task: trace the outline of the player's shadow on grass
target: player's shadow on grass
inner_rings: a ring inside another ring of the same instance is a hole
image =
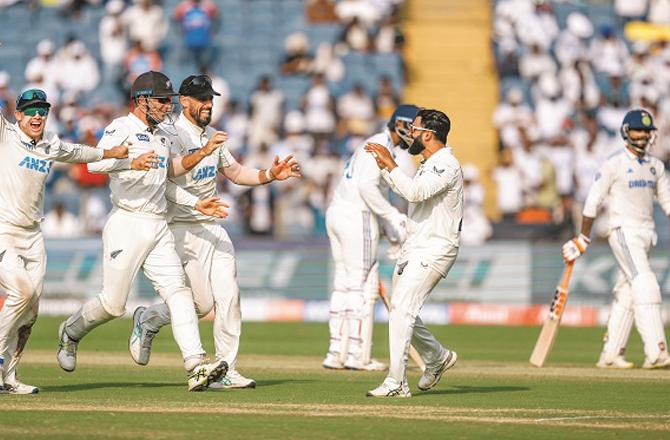
[[[441,394],[454,395],[476,393],[488,393],[511,392],[527,391],[531,388],[520,386],[494,386],[490,387],[480,386],[450,386],[449,388],[422,392],[413,393],[414,398],[426,395]]]
[[[185,382],[149,382],[145,383],[139,382],[97,382],[95,383],[72,384],[66,385],[61,385],[42,387],[44,392],[56,392],[54,393],[63,392],[80,391],[110,388],[151,388],[174,387],[185,387]]]

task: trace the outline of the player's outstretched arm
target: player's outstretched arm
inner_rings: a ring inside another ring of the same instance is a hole
[[[300,165],[293,155],[291,154],[280,160],[279,156],[275,156],[271,167],[269,170],[270,174],[274,177],[274,180],[282,181],[294,177],[296,178],[301,177],[300,170]]]
[[[261,170],[244,166],[234,160],[230,160],[227,166],[223,167],[221,170],[226,177],[236,184],[250,186],[255,186],[268,183],[274,180],[285,180],[292,177],[301,177],[299,164],[291,154],[285,158],[281,160],[276,155],[271,167],[265,170]]]
[[[182,156],[176,156],[171,158],[168,173],[169,177],[179,177],[192,169],[206,157],[212,154],[224,145],[228,138],[228,133],[221,131],[217,131],[208,141],[206,145],[190,154]]]

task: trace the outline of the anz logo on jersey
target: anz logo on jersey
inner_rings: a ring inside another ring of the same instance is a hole
[[[636,179],[638,180],[630,180],[628,183],[629,188],[648,188],[655,189],[656,187],[656,182],[652,180]]]
[[[216,176],[216,167],[214,166],[207,166],[199,168],[198,168],[194,174],[193,172],[193,179],[195,180],[199,180],[207,178],[211,178]]]
[[[49,173],[53,163],[53,161],[35,158],[30,156],[25,156],[25,158],[19,163],[19,167],[24,167],[30,170],[36,171],[40,173],[47,174]]]

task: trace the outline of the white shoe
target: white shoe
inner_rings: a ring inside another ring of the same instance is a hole
[[[59,348],[57,354],[58,365],[64,370],[68,372],[72,372],[76,369],[77,353],[77,349],[78,341],[71,340],[65,330],[67,321],[64,321],[59,328]]]
[[[133,314],[133,328],[129,337],[128,345],[131,356],[135,363],[143,366],[148,364],[150,359],[152,343],[153,339],[158,332],[150,330],[140,324],[140,318],[146,307],[141,306],[136,308]]]
[[[443,359],[438,365],[431,367],[427,366],[420,379],[418,384],[418,388],[423,391],[433,388],[440,380],[445,371],[446,371],[454,366],[458,359],[457,353],[454,351],[448,350]]]
[[[411,397],[410,391],[406,381],[399,385],[392,379],[387,378],[381,385],[373,390],[367,392],[366,396],[371,397],[386,397],[403,398],[407,398]]]
[[[322,364],[323,367],[327,369],[344,369],[344,365],[342,361],[337,357],[329,353],[324,360]]]
[[[34,386],[28,385],[18,381],[11,383],[5,382],[1,392],[11,394],[21,395],[36,394],[39,392],[39,388]]]
[[[255,380],[243,376],[236,370],[229,370],[226,375],[221,377],[218,381],[215,381],[209,384],[208,389],[234,389],[255,388],[256,384]]]
[[[665,369],[670,368],[670,357],[666,354],[659,357],[656,361],[652,362],[646,359],[642,367],[644,369]]]
[[[204,391],[213,382],[218,381],[221,377],[225,376],[228,370],[228,365],[226,361],[222,360],[211,363],[202,363],[193,369],[190,373],[188,379],[188,391]]]
[[[348,360],[343,366],[345,369],[359,371],[384,371],[388,370],[388,366],[385,364],[378,361],[372,358],[369,363],[365,364],[353,362]]]
[[[602,353],[600,358],[596,365],[597,368],[606,369],[630,369],[634,368],[634,364],[626,360],[623,356],[619,355],[616,356],[612,359],[608,361]]]

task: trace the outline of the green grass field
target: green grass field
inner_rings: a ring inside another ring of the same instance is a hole
[[[22,381],[42,387],[40,394],[31,396],[0,395],[0,436],[4,438],[216,438],[380,438],[531,438],[667,438],[670,434],[670,371],[602,371],[593,367],[600,349],[601,329],[562,329],[547,367],[538,370],[526,363],[539,329],[529,328],[431,326],[439,340],[458,351],[460,360],[429,393],[417,391],[418,369],[409,371],[412,399],[366,399],[365,392],[381,383],[385,374],[326,370],[320,367],[328,339],[326,324],[244,323],[238,370],[258,381],[257,389],[188,393],[179,355],[168,328],[157,337],[150,366],[140,367],[133,364],[126,349],[130,320],[117,320],[93,331],[80,345],[78,371],[67,374],[58,368],[55,358],[59,318],[40,318],[35,326],[21,369]],[[387,360],[387,326],[381,324],[375,328],[375,358]],[[639,337],[632,336],[628,358],[640,365],[643,359]],[[202,322],[201,332],[206,348],[212,352],[211,322]]]

